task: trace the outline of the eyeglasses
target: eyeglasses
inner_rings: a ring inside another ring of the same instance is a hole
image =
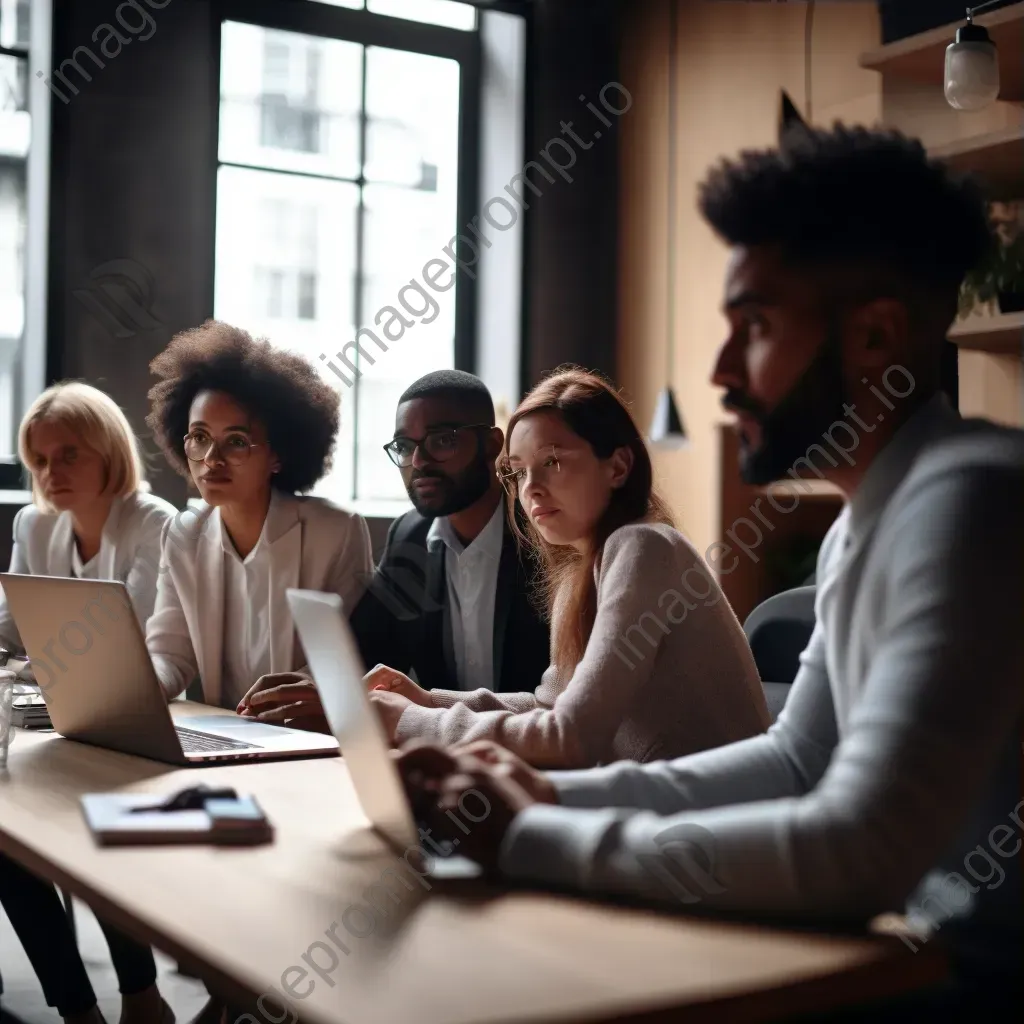
[[[263,446],[267,442],[256,444],[251,443],[246,435],[238,433],[229,434],[220,439],[214,439],[207,431],[197,430],[184,436],[184,454],[189,461],[200,462],[207,460],[213,454],[219,455],[226,463],[236,466],[245,462],[249,457],[252,448]]]
[[[549,451],[545,452],[536,462],[529,466],[519,466],[512,468],[506,460],[501,466],[498,475],[503,487],[510,496],[517,497],[529,474],[533,480],[543,483],[554,473],[559,473],[561,469],[561,462],[556,449],[553,445]]]
[[[415,439],[404,436],[398,436],[383,446],[392,462],[399,468],[405,468],[411,465],[416,449],[420,448],[430,460],[441,463],[450,459],[457,453],[460,431],[492,430],[491,424],[474,424],[429,431],[420,439]]]

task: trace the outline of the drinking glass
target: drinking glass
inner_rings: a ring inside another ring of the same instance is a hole
[[[0,769],[6,768],[9,746],[13,736],[13,703],[16,673],[5,669],[0,669]]]

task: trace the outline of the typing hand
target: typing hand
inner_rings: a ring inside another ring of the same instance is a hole
[[[532,797],[535,802],[556,804],[560,802],[557,792],[546,774],[533,767],[521,758],[496,742],[489,740],[479,740],[455,745],[451,749],[453,755],[460,759],[471,758],[485,765],[490,766],[496,776],[508,778]]]
[[[383,690],[371,690],[368,696],[383,725],[389,743],[394,744],[399,720],[404,712],[413,702],[400,694]]]
[[[236,710],[239,715],[274,724],[286,724],[291,727],[326,733],[331,731],[322,707],[319,695],[311,679],[301,673],[289,672],[263,675],[240,701]]]
[[[427,745],[411,745],[396,753],[397,767],[416,817],[425,821],[433,832],[457,845],[458,853],[476,861],[490,874],[497,874],[501,846],[516,815],[537,801],[505,772],[473,756]]]
[[[405,674],[382,664],[379,664],[364,676],[364,683],[369,691],[387,691],[399,694],[413,703],[426,707],[434,707],[429,691],[419,686]]]

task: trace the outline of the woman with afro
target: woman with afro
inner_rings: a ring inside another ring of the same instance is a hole
[[[210,321],[177,335],[150,366],[159,381],[149,393],[152,406],[147,421],[170,464],[194,484],[203,500],[198,510],[189,509],[165,526],[156,607],[147,627],[147,645],[168,699],[182,692],[198,674],[206,703],[234,709],[256,680],[270,676],[282,683],[304,678],[295,674],[305,664],[285,598],[288,587],[338,593],[348,611],[354,607],[373,568],[366,521],[320,498],[304,496],[329,469],[339,422],[339,398],[306,361],[226,323]]]

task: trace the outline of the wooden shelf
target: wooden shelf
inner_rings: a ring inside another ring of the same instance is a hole
[[[972,172],[978,175],[988,187],[991,197],[995,199],[1012,199],[1024,197],[1024,125],[971,137],[930,149],[930,155],[944,161],[959,172]]]
[[[878,47],[861,55],[859,62],[861,67],[876,70],[885,74],[942,87],[946,46],[954,40],[956,31],[966,20],[960,21]],[[1012,102],[1024,101],[1024,1],[999,10],[980,14],[973,20],[988,30],[999,54],[1001,86],[999,99]]]
[[[841,503],[845,501],[845,497],[839,489],[827,481],[815,479],[802,479],[777,481],[760,489],[760,493],[780,499],[796,496],[802,501],[829,502],[836,502]]]
[[[1024,350],[1024,312],[987,316],[971,316],[955,324],[948,334],[949,339],[960,348],[999,354],[1021,354]]]

